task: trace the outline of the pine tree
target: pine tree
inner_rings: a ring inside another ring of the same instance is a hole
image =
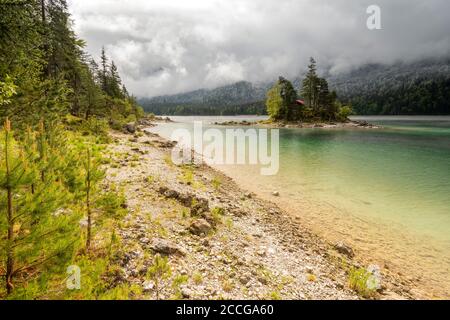
[[[3,104],[0,110],[0,120],[2,121],[7,117],[19,128],[18,132],[22,132],[29,126],[35,127],[41,118],[61,121],[67,113],[87,119],[94,116],[110,118],[120,113],[119,122],[124,121],[131,114],[138,116],[141,112],[122,84],[115,63],[109,65],[104,48],[102,52],[101,68],[92,64],[89,57],[83,53],[84,42],[77,38],[71,27],[71,22],[66,0],[36,0],[30,1],[12,0],[1,5],[0,24],[0,87],[7,83],[14,85],[16,94],[8,99],[8,104]]]
[[[40,6],[38,1],[25,1],[14,0],[7,3],[1,4],[0,23],[0,82],[10,82],[14,84],[17,95],[10,99],[8,105],[3,105],[0,109],[0,117],[3,122],[7,116],[17,125],[28,120],[28,116],[34,112],[30,110],[34,108],[30,103],[32,94],[42,81],[41,75],[42,73],[42,24],[40,20]],[[35,96],[42,96],[42,91],[40,94]]]
[[[161,257],[158,253],[154,258],[153,265],[148,269],[147,273],[147,277],[154,281],[155,283],[156,299],[159,300],[160,296],[160,292],[162,288],[162,282],[171,276],[171,268],[169,263],[167,257]]]
[[[335,105],[336,95],[335,93],[330,93],[327,80],[323,78],[318,78],[318,85],[317,102],[319,109],[320,115],[323,120],[331,121],[335,119],[337,110]]]
[[[117,68],[117,67],[114,62],[112,60],[109,72],[109,76],[108,91],[107,90],[108,95],[112,97],[113,98],[123,99],[124,95],[122,91],[122,82],[119,75]]]
[[[11,294],[14,288],[15,279],[27,278],[29,274],[41,274],[45,270],[64,268],[66,261],[71,258],[78,234],[77,225],[78,216],[67,208],[68,193],[59,169],[61,158],[52,146],[53,142],[47,136],[46,143],[41,139],[43,132],[35,134],[28,130],[23,144],[18,142],[14,139],[10,121],[6,119],[1,138],[0,155],[1,159],[0,172],[0,187],[1,193],[0,206],[2,213],[0,220],[0,230],[6,241],[2,242],[1,260],[5,265],[5,286],[7,294]]]
[[[122,85],[122,94],[123,94],[125,98],[132,98],[134,97],[130,97],[129,93],[125,85],[123,83]]]
[[[93,215],[92,206],[94,202],[93,199],[95,195],[96,189],[98,182],[102,179],[104,175],[104,171],[100,167],[100,161],[98,151],[89,146],[88,146],[86,150],[86,156],[84,164],[85,168],[85,196],[86,218],[87,222],[86,243],[86,251],[89,252],[91,248],[92,238],[92,231]]]
[[[101,56],[101,63],[100,76],[99,74],[101,88],[103,91],[103,92],[107,93],[108,91],[108,62],[106,54],[105,49],[106,48],[102,47]]]
[[[77,115],[82,116],[85,120],[89,120],[90,116],[96,115],[100,116],[105,114],[104,106],[105,102],[103,93],[100,87],[96,83],[94,74],[87,65],[83,69],[82,76],[83,94],[81,98],[79,111]]]
[[[282,98],[283,102],[283,107],[282,107],[284,115],[284,121],[292,121],[297,120],[297,114],[296,109],[295,102],[297,98],[297,94],[291,82],[284,78],[280,77],[279,81],[281,88],[280,94]]]
[[[302,83],[302,87],[300,91],[300,96],[304,99],[306,107],[311,108],[316,112],[318,108],[318,91],[319,79],[317,75],[316,61],[311,56],[310,63],[308,67],[308,72],[305,78]]]
[[[78,39],[73,31],[70,27],[70,17],[66,0],[51,0],[46,4],[47,19],[45,23],[48,31],[44,41],[48,42],[48,51],[45,56],[48,56],[47,63],[50,76],[55,77],[62,73],[66,79],[73,85],[79,72],[78,66],[82,56],[82,50],[84,46],[84,42]]]

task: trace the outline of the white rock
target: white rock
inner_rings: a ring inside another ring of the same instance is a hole
[[[181,294],[183,297],[184,298],[190,298],[192,293],[190,292],[192,291],[187,288],[182,288],[181,290]]]
[[[309,266],[305,266],[305,272],[307,273],[314,274],[314,270],[313,267]]]
[[[151,281],[145,281],[142,286],[144,291],[144,292],[148,292],[153,290],[154,286],[154,283]]]

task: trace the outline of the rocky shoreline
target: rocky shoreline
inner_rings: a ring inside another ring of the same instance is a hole
[[[354,251],[343,243],[328,243],[311,232],[301,224],[301,219],[292,217],[275,205],[241,189],[232,179],[206,165],[196,166],[175,166],[170,159],[170,152],[174,144],[147,130],[148,123],[142,123],[135,128],[133,135],[116,132],[111,133],[114,142],[110,144],[111,163],[107,165],[107,184],[120,185],[126,196],[129,213],[118,231],[123,243],[123,255],[120,263],[123,268],[123,280],[142,287],[145,299],[289,299],[362,299],[349,285],[351,270],[360,266],[354,256]],[[417,299],[411,292],[409,285],[387,270],[382,270],[383,284],[369,298],[374,299]],[[156,253],[168,257],[171,273],[156,292],[154,283],[145,277]]]
[[[344,128],[351,128],[374,129],[378,129],[382,127],[371,124],[366,121],[355,121],[349,120],[345,122],[328,122],[330,123],[322,122],[278,122],[264,121],[250,122],[245,120],[243,121],[235,121],[215,122],[214,125],[227,126],[254,126],[258,127],[281,128],[321,128],[325,129]]]

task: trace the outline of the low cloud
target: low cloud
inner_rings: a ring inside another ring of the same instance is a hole
[[[320,65],[334,73],[344,72],[367,63],[387,63],[450,55],[450,21],[448,17],[450,2],[446,0],[378,0],[376,4],[381,7],[382,30],[369,31],[366,26],[366,9],[374,1],[320,0],[189,0],[136,0],[130,1],[108,0],[70,0],[69,4],[77,33],[88,42],[87,52],[98,58],[102,45],[117,64],[125,85],[136,95],[146,97],[183,92],[200,88],[211,88],[241,80],[256,82],[275,79],[279,75],[294,77],[304,70],[310,56],[315,56]]]

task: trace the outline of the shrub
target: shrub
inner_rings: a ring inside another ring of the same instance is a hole
[[[162,281],[170,277],[171,275],[171,268],[168,261],[168,257],[162,257],[158,254],[154,257],[153,265],[147,270],[147,277],[155,282],[156,299],[159,300],[160,294]]]
[[[202,283],[203,281],[203,277],[201,273],[200,272],[196,272],[193,276],[193,280],[196,285],[198,285]]]
[[[80,128],[83,135],[91,135],[97,137],[99,143],[106,143],[110,142],[109,135],[108,136],[109,127],[108,122],[104,119],[99,119],[92,117],[87,120],[83,121]]]
[[[107,215],[105,216],[117,219],[125,216],[127,212],[126,207],[126,198],[123,192],[118,190],[113,186],[111,186],[111,190],[100,195],[97,201],[97,206]]]
[[[343,121],[347,120],[348,118],[352,113],[353,112],[351,107],[349,106],[341,106],[338,112],[337,116],[338,120]]]
[[[370,286],[373,276],[373,274],[364,268],[351,268],[349,272],[349,287],[354,290],[363,297],[368,298],[372,297],[376,292],[376,287]]]
[[[225,210],[223,208],[219,207],[214,207],[211,211],[211,215],[216,225],[222,223],[222,218],[225,214]]]
[[[215,177],[211,182],[215,190],[218,190],[220,187],[222,183],[219,177]]]

